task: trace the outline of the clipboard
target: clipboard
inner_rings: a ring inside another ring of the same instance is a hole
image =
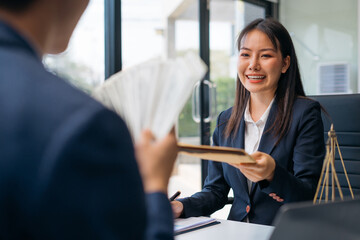
[[[194,145],[182,143],[178,143],[179,153],[180,154],[188,155],[199,158],[209,160],[228,163],[232,164],[247,163],[255,163],[256,161],[247,153],[242,149],[227,147],[212,146],[204,145]]]

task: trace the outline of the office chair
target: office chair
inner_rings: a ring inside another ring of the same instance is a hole
[[[329,118],[323,111],[322,115],[324,126],[324,138],[326,143],[331,124],[333,123],[339,145],[346,169],[354,195],[360,195],[360,94],[348,94],[344,95],[328,95],[308,96],[311,98],[318,101],[330,116]],[[335,162],[335,168],[344,197],[350,196],[350,192],[341,161],[338,153],[336,149]],[[340,197],[338,191],[335,185],[335,193],[336,197]],[[329,193],[331,193],[331,181],[329,181]]]
[[[326,144],[331,124],[333,122],[346,170],[350,181],[350,182],[354,196],[360,196],[360,94],[347,94],[345,95],[326,95],[308,96],[311,98],[319,102],[327,113],[322,112],[322,117],[324,125],[324,139]],[[345,176],[339,155],[336,150],[335,163],[336,171],[344,197],[347,198],[351,196],[347,181]],[[232,204],[234,199],[230,196],[226,204]],[[338,199],[339,195],[336,187],[335,195]],[[329,183],[330,194],[331,192],[331,180]],[[323,193],[323,198],[325,197]]]

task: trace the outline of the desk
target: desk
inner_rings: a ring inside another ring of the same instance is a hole
[[[175,240],[222,240],[233,240],[237,239],[248,240],[268,240],[274,228],[273,226],[268,226],[248,223],[226,220],[217,220],[222,223],[215,225],[211,226],[175,236]]]

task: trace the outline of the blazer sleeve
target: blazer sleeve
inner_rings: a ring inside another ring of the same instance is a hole
[[[31,207],[29,218],[30,227],[37,239],[144,239],[146,226],[146,214],[145,195],[135,159],[133,147],[130,135],[124,123],[116,114],[101,107],[96,109],[88,107],[80,110],[66,119],[58,128],[49,142],[42,161],[39,167],[38,174],[32,197],[30,201]]]
[[[190,197],[186,198],[180,199],[184,206],[184,210],[182,216],[180,217],[203,216],[209,215],[218,210],[224,207],[228,199],[228,195],[230,188],[226,181],[224,177],[223,168],[221,163],[212,161],[208,161],[208,175],[205,180],[204,186],[201,192],[196,193]],[[217,120],[217,126],[213,134],[213,139],[214,145],[218,145],[219,133],[219,124],[221,113]]]
[[[174,238],[174,234],[173,229],[174,229],[172,209],[169,200],[165,194],[157,192],[158,193],[154,193],[146,194],[147,206],[147,211],[148,215],[147,220],[148,223],[146,231],[146,240],[170,240]]]
[[[323,123],[321,117],[321,111],[319,103],[314,101],[311,101],[300,114],[300,119],[298,122],[294,121],[292,128],[296,129],[296,134],[292,135],[296,138],[292,159],[287,159],[293,163],[291,163],[292,169],[287,169],[279,164],[276,164],[274,176],[272,182],[264,181],[259,182],[261,190],[267,193],[274,193],[279,197],[284,199],[284,203],[289,202],[311,200],[314,196],[321,171],[325,153],[324,137],[323,132]]]

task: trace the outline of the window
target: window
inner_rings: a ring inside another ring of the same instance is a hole
[[[216,84],[216,94],[217,104],[216,115],[232,106],[234,102],[236,84],[238,51],[236,45],[237,36],[246,25],[255,19],[266,16],[266,7],[257,5],[245,1],[221,0],[211,0],[210,3],[210,80]],[[224,208],[212,214],[213,217],[226,219],[231,206],[227,204]],[[211,136],[216,126],[216,116],[211,123]],[[232,189],[228,196],[233,197]]]
[[[158,0],[147,1],[145,0],[121,0],[122,16],[122,52],[123,68],[143,62],[152,58],[162,57],[164,50],[164,27],[162,1]]]
[[[188,52],[193,52],[199,55],[199,26],[198,1],[185,1],[181,2],[167,1],[164,8],[166,27],[165,26],[166,38],[165,56],[172,57],[181,56]],[[182,191],[182,197],[189,196],[196,192],[201,190],[201,170],[200,159],[183,155],[179,155],[175,171],[175,173],[171,179],[169,191],[174,192],[178,190]],[[199,124],[194,121],[192,117],[192,99],[189,99],[179,117],[178,122],[178,128],[179,142],[181,142],[198,145],[200,144]],[[182,189],[177,189],[180,185]]]
[[[236,37],[245,26],[256,18],[264,18],[266,15],[266,10],[264,7],[243,1],[237,1],[227,0],[229,1],[212,0],[210,3],[210,65],[210,73],[211,81],[216,84],[217,102],[216,116],[221,112],[232,106],[234,102],[236,81],[237,71],[236,67],[238,50],[236,48]],[[212,133],[216,125],[216,118],[214,118],[211,125]]]
[[[172,1],[154,0],[150,1],[144,0],[121,0],[122,24],[122,55],[123,69],[150,59],[159,57],[170,58],[182,55],[189,51],[198,53],[199,45],[199,28],[197,8],[197,1]],[[173,175],[170,181],[169,190],[170,194],[180,189],[182,193],[181,196],[189,196],[201,189],[200,164],[200,160],[182,156],[179,156]],[[199,144],[199,125],[192,120],[191,109],[191,101],[189,101],[180,115],[178,123],[178,129],[179,141],[188,143]]]
[[[104,81],[104,0],[91,0],[88,6],[74,31],[67,50],[63,53],[58,55],[46,55],[43,60],[48,69],[57,75],[67,80],[72,84],[84,91],[90,93],[93,88]]]

